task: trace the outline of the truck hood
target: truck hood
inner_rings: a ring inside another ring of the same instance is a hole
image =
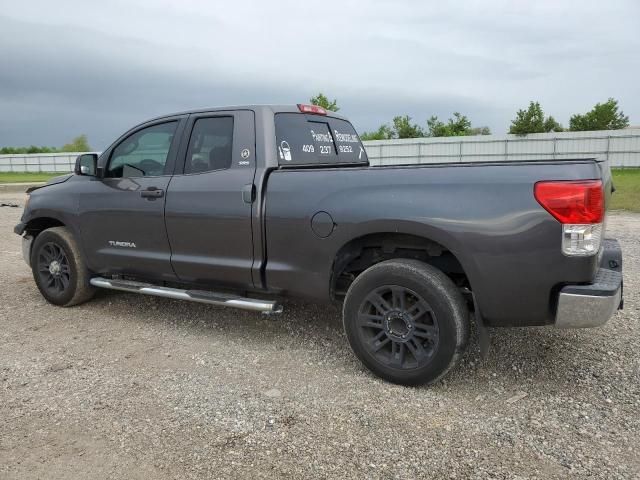
[[[29,193],[35,190],[56,184],[63,183],[73,176],[75,174],[71,173],[67,173],[69,174],[66,174],[54,177],[48,180],[45,184],[40,186],[31,187],[25,192]]]

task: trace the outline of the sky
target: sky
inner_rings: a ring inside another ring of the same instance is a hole
[[[193,108],[258,103],[303,103],[320,91],[337,100],[341,113],[350,118],[359,132],[372,130],[396,116],[407,114],[424,127],[431,114],[446,120],[456,110],[468,116],[474,126],[489,126],[494,134],[506,133],[516,111],[536,99],[546,112],[567,126],[571,115],[588,111],[594,104],[615,97],[633,125],[640,125],[640,4],[637,0],[583,1],[397,1],[365,0],[281,1],[104,0],[95,2],[85,0],[53,1],[6,1],[0,10],[0,146],[61,145],[84,132],[93,148],[101,151],[127,129],[151,117]]]

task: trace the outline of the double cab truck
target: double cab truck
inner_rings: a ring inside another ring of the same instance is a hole
[[[157,118],[130,129],[101,154],[80,154],[73,174],[55,178],[45,186],[31,190],[16,234],[23,236],[23,252],[40,293],[52,304],[68,307],[89,300],[98,287],[274,313],[282,310],[281,299],[290,297],[342,304],[344,331],[355,354],[370,371],[392,382],[411,385],[435,382],[455,364],[467,346],[472,318],[484,333],[486,327],[556,326],[560,328],[593,327],[605,323],[622,305],[622,258],[618,242],[605,237],[605,212],[613,188],[608,163],[593,159],[455,163],[419,165],[370,166],[366,151],[351,123],[341,116],[312,105],[206,108]]]

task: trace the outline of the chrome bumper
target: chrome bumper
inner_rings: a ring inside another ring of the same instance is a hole
[[[601,265],[594,279],[593,283],[585,285],[569,285],[562,288],[559,293],[555,321],[555,326],[559,328],[585,328],[601,326],[607,322],[623,304],[622,254],[618,242],[614,240],[606,240],[602,257]]]
[[[25,262],[26,262],[29,267],[30,265],[30,260],[31,248],[33,241],[33,237],[30,235],[26,235],[22,237],[22,255]]]

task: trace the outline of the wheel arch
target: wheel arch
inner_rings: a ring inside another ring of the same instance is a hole
[[[63,221],[55,217],[51,216],[39,216],[31,219],[26,223],[24,231],[35,238],[39,234],[43,231],[50,228],[55,227],[65,227],[66,225]]]
[[[78,243],[79,249],[84,253],[84,249],[80,239],[79,233],[72,223],[67,222],[55,214],[45,213],[28,219],[25,224],[23,235],[33,237],[28,250],[32,249],[36,238],[43,232],[51,228],[58,227],[65,227]],[[29,255],[32,253],[29,250]]]
[[[420,260],[437,268],[445,273],[458,285],[462,288],[466,287],[470,295],[473,290],[469,262],[456,253],[456,249],[450,247],[452,242],[440,235],[426,235],[414,232],[381,230],[369,232],[350,239],[337,250],[332,263],[330,279],[330,297],[335,300],[341,298],[346,292],[350,284],[358,275],[371,266],[386,260],[397,258],[403,258]]]

